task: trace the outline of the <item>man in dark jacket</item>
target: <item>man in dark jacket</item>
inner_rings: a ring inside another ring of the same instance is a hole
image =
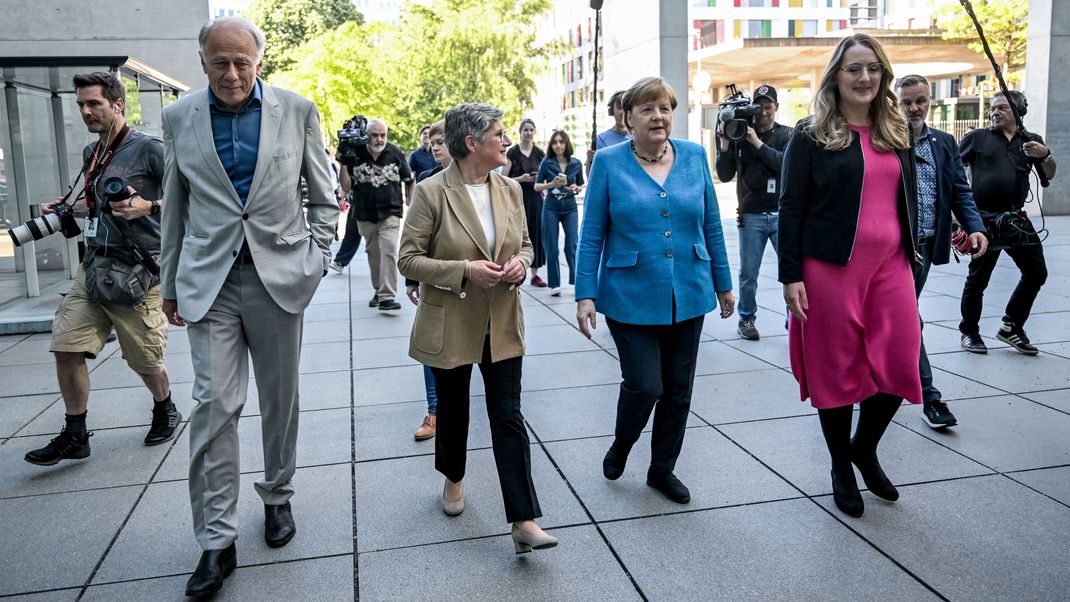
[[[915,289],[919,296],[925,284],[931,265],[947,264],[949,257],[953,214],[969,235],[973,257],[980,257],[988,247],[983,224],[974,202],[972,193],[959,157],[958,147],[950,134],[928,127],[925,122],[928,114],[930,101],[930,86],[928,81],[920,75],[909,75],[900,79],[896,85],[901,107],[912,127],[916,155],[918,210],[916,223],[917,246],[920,259],[915,272]],[[933,384],[932,372],[923,341],[921,346],[919,363],[923,394],[923,417],[931,428],[940,429],[956,425],[957,421],[941,398],[941,393]]]
[[[754,127],[749,127],[745,138],[734,141],[719,133],[719,151],[715,164],[717,175],[722,182],[728,182],[738,175],[737,186],[738,207],[737,216],[740,251],[739,287],[740,292],[738,334],[746,340],[758,340],[760,335],[754,324],[757,310],[756,300],[757,280],[767,240],[771,241],[775,252],[778,248],[778,204],[780,188],[780,175],[784,152],[794,128],[774,122],[778,105],[776,88],[762,84],[755,91],[754,102],[762,105],[762,113],[755,118]]]

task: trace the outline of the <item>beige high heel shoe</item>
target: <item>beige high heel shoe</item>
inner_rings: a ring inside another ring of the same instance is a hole
[[[539,535],[533,535],[523,531],[513,524],[511,534],[516,554],[530,553],[534,549],[546,549],[554,547],[560,542],[557,538],[547,534]]]
[[[460,515],[463,511],[465,506],[463,492],[463,483],[462,486],[462,495],[458,500],[452,501],[447,500],[446,495],[446,486],[451,482],[447,479],[443,489],[443,493],[440,502],[444,513],[452,517]]]

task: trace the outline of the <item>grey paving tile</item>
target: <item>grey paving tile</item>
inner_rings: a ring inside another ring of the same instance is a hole
[[[1020,354],[999,342],[1000,348],[990,344],[988,354],[982,355],[970,353],[944,354],[930,356],[930,362],[934,367],[955,374],[966,375],[971,379],[989,386],[1011,393],[1047,390],[1070,387],[1070,360],[1049,354],[1042,354],[1030,357]]]
[[[171,326],[168,327],[167,350],[167,354],[178,353],[190,353],[190,346],[187,329]]]
[[[212,599],[217,602],[279,600],[353,601],[353,561],[351,555],[341,556],[237,568],[225,582],[223,590]],[[121,600],[189,600],[183,594],[188,575],[168,577],[89,587],[81,600],[106,602]]]
[[[562,324],[533,328],[525,333],[526,356],[571,352],[598,350],[599,346],[585,338],[574,325],[567,324]]]
[[[676,600],[858,600],[885,596],[914,600],[938,599],[925,588],[811,502],[803,499],[634,520],[603,525],[605,534],[641,588],[653,599]]]
[[[523,393],[522,410],[529,424],[543,442],[586,437],[598,437],[612,435],[614,431],[619,391],[619,384],[572,388],[529,391]],[[692,414],[688,419],[688,426],[702,426],[702,421]],[[643,431],[649,431],[652,426],[649,422]]]
[[[304,320],[306,324],[323,321],[349,321],[349,316],[350,304],[348,300],[331,303],[319,303],[311,304],[304,310]]]
[[[339,371],[308,373],[299,375],[299,385],[300,407],[301,411],[349,407],[351,398],[350,385],[350,373],[346,370]],[[259,405],[259,393],[255,379],[250,379],[247,401],[242,413],[243,416],[260,414]]]
[[[26,462],[23,457],[26,452],[45,446],[55,434],[42,436],[14,438],[0,448],[0,474],[5,475],[0,481],[0,498],[72,491],[146,483],[170,449],[170,443],[149,447],[143,444],[145,430],[140,427],[96,431],[91,440],[92,456],[82,460],[66,460],[50,467],[37,466]]]
[[[54,362],[27,365],[11,366],[0,366],[0,381],[4,387],[3,395],[13,397],[28,395],[53,394],[58,394],[59,388],[56,376]]]
[[[721,341],[699,343],[696,375],[720,374],[770,369],[777,367],[755,357]]]
[[[16,397],[0,397],[0,437],[8,437],[16,433],[25,434],[24,427],[51,405],[58,402],[58,406],[63,404],[56,393],[46,395],[28,395]],[[52,427],[57,431],[62,425],[62,421]]]
[[[146,432],[152,418],[152,393],[142,384],[142,386],[91,390],[87,405],[87,424],[90,430],[129,427],[144,427]],[[60,399],[24,428],[18,435],[55,435],[64,425],[65,407]],[[183,416],[183,420],[187,420],[192,403],[189,393],[192,387],[192,383],[177,383],[172,388],[172,400]]]
[[[831,493],[829,457],[816,415],[786,419],[726,425],[719,427],[726,435],[741,445],[750,453],[809,495]],[[892,423],[881,441],[878,453],[883,468],[893,483],[910,483],[991,473],[992,471],[907,429],[897,423]],[[911,412],[920,413],[920,408],[900,408],[896,421],[926,429],[920,418],[906,415]],[[954,411],[958,415],[958,405]]]
[[[302,340],[304,344],[309,344],[335,342],[344,342],[350,340],[349,320],[328,320],[330,321],[308,322],[305,323],[303,329]]]
[[[302,345],[301,358],[299,373],[304,374],[345,370],[350,369],[350,359],[349,354],[350,344],[347,340],[327,343],[306,343]],[[250,374],[255,377],[255,373],[250,363]]]
[[[1064,412],[1070,413],[1070,391],[1065,390],[1061,390],[1027,393],[1020,396]]]
[[[420,425],[426,413],[426,402],[411,402],[377,406],[359,407],[355,409],[355,449],[357,462],[387,458],[434,454],[435,443],[433,438],[423,441],[415,441],[412,434]],[[489,422],[486,412],[485,397],[471,397],[468,449],[487,448],[491,445]]]
[[[0,549],[4,550],[4,562],[0,564],[0,595],[83,585],[137,499],[142,487],[118,488],[0,500],[0,520],[5,525],[0,531]],[[44,599],[52,599],[49,594]]]
[[[302,467],[347,462],[351,459],[350,445],[351,437],[350,409],[346,408],[320,411],[304,411],[300,412],[297,448],[297,466]],[[261,423],[260,416],[240,417],[238,426],[240,469],[243,473],[261,474],[263,470],[263,453]],[[189,464],[189,433],[185,431],[177,438],[173,451],[168,456],[153,481],[158,482],[188,478]]]
[[[364,341],[354,341],[352,345],[352,368],[358,370],[373,368],[379,368],[403,366],[417,364],[416,360],[409,357],[409,335],[397,337],[378,339],[372,344],[368,344]]]
[[[597,521],[645,516],[800,496],[798,492],[710,427],[687,429],[682,450],[674,472],[691,490],[691,503],[684,505],[673,503],[644,483],[650,460],[650,437],[646,434],[641,436],[631,453],[623,476],[615,481],[607,481],[602,474],[602,460],[613,438],[588,439],[548,443],[547,448],[577,494]]]
[[[921,423],[921,419],[904,421],[902,414],[896,418],[908,427],[935,441],[983,464],[1003,472],[1056,466],[1070,463],[1070,444],[1066,435],[1070,430],[1070,415],[1012,396],[1003,396],[959,401],[952,406],[959,425],[944,432],[933,431]]]
[[[54,365],[54,355],[49,351],[50,339],[38,339],[28,338],[0,352],[0,366],[21,366],[38,364],[47,365]],[[118,342],[107,343],[96,358],[91,360],[86,360],[88,366],[92,367],[103,361],[119,349]]]
[[[293,540],[282,548],[269,548],[263,541],[263,502],[253,486],[258,475],[242,475],[236,520],[239,536],[236,543],[238,564],[243,566],[352,553],[352,482],[350,465],[299,468],[294,477],[295,495],[290,499],[298,531]],[[193,533],[187,480],[150,485],[96,574],[94,584],[193,572],[201,552]],[[352,561],[350,556],[350,581],[352,581]],[[233,589],[228,579],[226,588]],[[336,586],[344,587],[344,580]],[[284,575],[286,570],[276,569]]]
[[[521,556],[514,555],[510,538],[503,536],[360,554],[360,594],[362,600],[450,600],[459,597],[475,600],[636,600],[639,596],[595,529],[589,526],[549,530],[562,541],[557,547]]]
[[[398,367],[355,370],[352,372],[353,404],[359,406],[426,400],[426,394],[423,377],[423,367],[417,364]]]
[[[351,321],[354,348],[374,346],[379,344],[374,339],[409,337],[411,332],[413,321],[409,319],[387,319],[382,316],[356,318]]]
[[[1070,465],[1061,467],[1023,472],[1011,473],[1008,476],[1060,501],[1070,507]]]
[[[25,335],[0,335],[0,355],[18,343],[29,338]]]
[[[115,353],[91,371],[89,375],[91,383],[96,383],[98,387],[102,384],[112,388],[144,386],[143,382],[139,375],[129,368],[126,362],[119,353]],[[172,384],[194,381],[194,375],[191,357],[189,353],[169,353],[165,359],[169,379]]]
[[[934,384],[941,392],[941,396],[944,401],[949,401],[1000,395],[1006,394],[1002,391],[971,379],[976,375],[971,374],[969,378],[965,378],[957,374],[937,368],[932,368]]]
[[[501,493],[491,449],[469,451],[465,480],[465,511],[458,517],[449,517],[441,510],[440,501],[444,477],[434,469],[433,456],[384,460],[356,464],[356,482],[357,547],[360,553],[398,547],[442,542],[475,537],[509,533],[509,525],[505,518]],[[580,506],[538,445],[531,449],[532,473],[543,515],[538,523],[544,528],[585,523],[587,519]]]
[[[1066,545],[1065,534],[1070,531],[1070,514],[1064,506],[1004,477],[992,476],[917,485],[903,488],[901,500],[895,504],[869,504],[863,519],[848,519],[852,528],[948,598],[954,600],[1058,600],[1066,598],[1066,581],[1070,576],[1070,548]],[[833,503],[830,497],[821,499],[823,505],[832,509]]]
[[[958,319],[950,322],[942,322],[938,323],[928,322],[924,325],[923,336],[927,351],[930,356],[943,353],[956,353],[963,354],[967,353],[961,346],[961,334],[958,329]],[[995,333],[981,333],[986,345],[994,345],[998,343],[991,335]]]
[[[567,312],[569,306],[552,306],[555,308],[560,307],[564,307],[565,312],[564,317],[555,311],[551,307],[543,306],[524,306],[524,310],[525,329],[531,329],[542,326],[551,326],[565,324],[571,324],[575,322],[575,307],[573,306],[571,310],[571,318]]]
[[[523,363],[523,374],[522,387],[525,392],[540,390],[602,384],[616,384],[620,382],[620,370],[618,360],[603,351],[590,351],[525,357]]]
[[[1060,342],[1058,343],[1049,343],[1036,345],[1043,353],[1049,353],[1064,358],[1070,359],[1070,342]]]
[[[323,287],[319,288],[313,297],[310,305],[316,305],[338,303],[348,303],[350,300],[350,292],[347,285],[340,287],[335,287],[327,288]]]
[[[726,340],[722,343],[770,364],[766,368],[776,367],[781,368],[790,368],[790,360],[787,335],[780,332],[773,336],[764,336],[758,341],[749,341],[739,338]]]
[[[705,420],[713,424],[805,415],[815,413],[809,403],[799,402],[799,386],[790,373],[778,368],[758,371],[702,376],[696,377],[692,399],[691,410]]]
[[[29,594],[16,595],[4,598],[16,602],[74,602],[78,597],[82,588],[72,588],[46,592]]]
[[[1070,333],[1066,326],[1070,321],[1070,312],[1054,312],[1050,313],[1032,314],[1029,320],[1025,325],[1025,329],[1031,341],[1035,344],[1070,341]],[[1002,323],[1001,316],[981,320],[980,325],[981,332],[994,336]],[[1002,342],[997,344],[1006,347]]]

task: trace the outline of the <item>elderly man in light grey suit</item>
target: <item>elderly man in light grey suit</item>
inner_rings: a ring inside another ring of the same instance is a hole
[[[236,565],[236,506],[240,479],[237,426],[248,388],[248,357],[252,359],[261,410],[265,474],[255,485],[265,505],[265,541],[271,548],[286,545],[296,532],[290,506],[298,424],[298,380],[303,314],[327,268],[339,211],[322,142],[318,113],[313,103],[293,93],[271,87],[258,79],[264,47],[264,35],[249,21],[237,17],[216,19],[202,28],[199,38],[202,63],[210,88],[189,94],[166,108],[163,117],[165,152],[164,196],[168,199],[162,222],[161,289],[164,313],[172,325],[187,325],[195,373],[193,396],[196,403],[190,418],[190,493],[194,530],[204,553],[185,590],[188,596],[207,596],[217,592]],[[308,186],[307,216],[303,209],[300,191],[302,175]]]

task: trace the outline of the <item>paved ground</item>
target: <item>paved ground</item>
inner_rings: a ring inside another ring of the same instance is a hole
[[[590,343],[574,328],[574,303],[527,287],[523,294],[528,339],[523,406],[531,430],[534,477],[545,514],[541,524],[563,540],[557,549],[514,557],[492,462],[485,412],[474,397],[466,513],[451,520],[437,508],[442,479],[433,469],[433,442],[414,443],[410,434],[424,415],[421,370],[405,355],[413,308],[386,315],[366,306],[371,293],[361,253],[351,274],[328,276],[308,311],[302,370],[302,410],[294,507],[299,533],[289,546],[275,551],[263,545],[260,501],[251,485],[262,466],[257,403],[248,404],[241,425],[243,473],[237,569],[220,600],[474,599],[949,599],[962,600],[1065,599],[1070,571],[1070,239],[1070,217],[1047,221],[1054,233],[1044,245],[1051,273],[1027,329],[1043,352],[1036,358],[1022,356],[992,338],[1017,272],[1003,259],[987,295],[983,331],[992,351],[985,357],[961,352],[955,327],[965,263],[934,269],[921,304],[937,382],[962,425],[942,434],[923,425],[918,407],[902,408],[881,447],[882,462],[903,496],[893,505],[866,493],[864,518],[849,519],[831,505],[827,460],[816,419],[790,374],[773,255],[767,254],[759,293],[761,342],[740,341],[734,323],[710,316],[704,329],[690,425],[677,473],[693,491],[690,506],[672,505],[642,483],[649,452],[644,440],[636,447],[623,479],[609,483],[600,474],[601,457],[610,442],[619,372],[611,339],[603,325]],[[62,424],[62,413],[46,335],[0,337],[0,596],[31,593],[30,600],[177,600],[200,552],[193,540],[187,494],[188,432],[169,445],[147,448],[140,444],[149,420],[149,397],[111,344],[93,365],[89,423],[94,432],[92,458],[44,469],[23,462],[23,453],[46,443]],[[168,361],[176,404],[188,416],[192,375],[186,334],[172,331]],[[734,229],[729,227],[730,257],[737,258]]]

